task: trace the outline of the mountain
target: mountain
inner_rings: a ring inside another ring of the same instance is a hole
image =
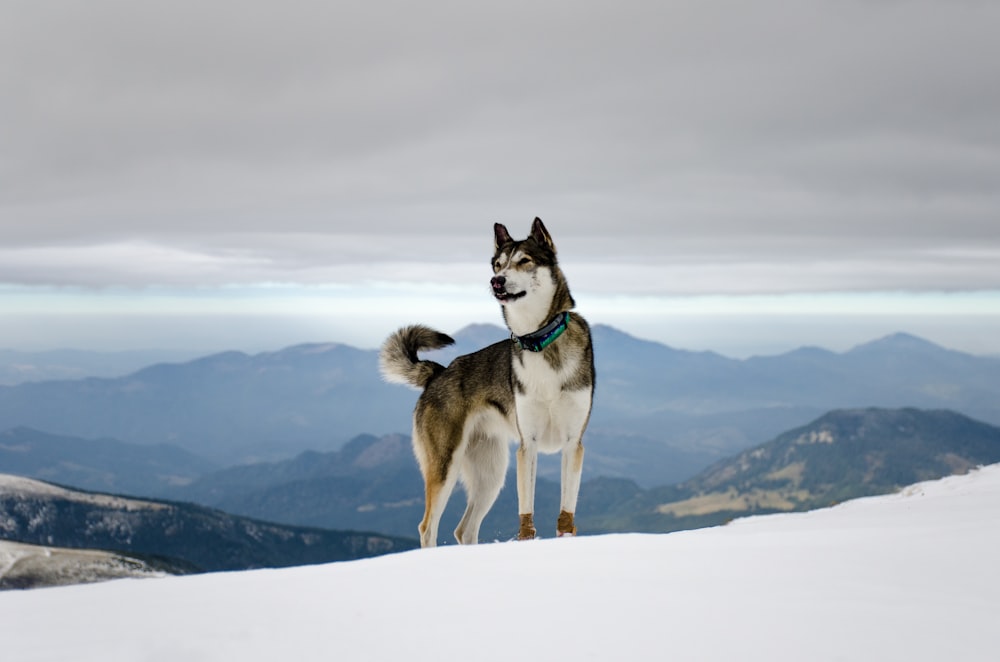
[[[646,486],[683,481],[711,464],[807,422],[832,409],[875,406],[951,409],[990,423],[1000,424],[1000,359],[965,355],[901,333],[840,353],[807,348],[777,356],[736,360],[709,352],[690,352],[635,338],[610,327],[596,324],[593,330],[598,380],[593,413],[587,435],[587,475],[625,478]],[[251,356],[233,351],[179,364],[158,364],[121,378],[42,382],[0,388],[0,429],[28,427],[54,434],[90,438],[106,437],[147,445],[168,443],[226,466],[256,460],[286,459],[307,450],[336,451],[356,435],[409,432],[416,391],[382,382],[377,369],[377,352],[333,344],[299,346]],[[456,333],[457,346],[436,354],[441,361],[508,336],[500,327],[479,324]]]
[[[73,490],[30,479],[0,474],[0,539],[22,543],[80,549],[101,549],[134,554],[155,555],[177,560],[203,571],[234,570],[261,567],[278,567],[354,559],[413,548],[417,541],[372,534],[285,526],[233,516],[219,511],[189,504],[139,499]]]
[[[909,486],[899,494],[856,500],[818,511],[741,519],[726,526],[667,535],[611,535],[437,548],[354,562],[266,571],[102,583],[94,586],[0,593],[4,659],[22,661],[125,662],[136,660],[188,660],[256,662],[329,660],[500,661],[527,654],[534,659],[607,660],[677,659],[710,662],[747,660],[831,662],[837,660],[889,660],[910,662],[987,661],[997,658],[996,624],[1000,577],[997,567],[1000,466],[993,465],[963,476]],[[527,625],[502,635],[502,624],[513,614]]]
[[[784,433],[771,441],[713,465],[682,484],[647,490],[637,490],[589,522],[599,530],[669,531],[716,524],[748,514],[803,510],[823,507],[857,497],[890,493],[910,483],[966,472],[977,466],[1000,462],[1000,429],[947,410],[927,411],[912,409],[869,409],[832,411],[809,424]]]
[[[139,444],[174,444],[203,457],[228,464],[260,456],[288,456],[308,448],[334,449],[353,436],[369,430],[380,430],[389,420],[393,430],[403,429],[412,397],[401,389],[389,389],[378,374],[376,353],[334,344],[296,346],[279,352],[251,356],[238,352],[226,352],[179,364],[157,364],[121,378],[30,383],[0,388],[0,428],[29,427],[57,434],[90,438],[109,437]]]
[[[90,490],[150,496],[165,494],[172,487],[189,483],[196,478],[219,467],[175,446],[165,444],[155,445],[132,444],[112,439],[91,440],[49,434],[23,427],[0,432],[0,471]]]
[[[423,485],[411,448],[409,438],[401,435],[389,435],[379,438],[369,435],[362,435],[350,441],[341,451],[323,453],[307,451],[289,460],[237,466],[208,474],[186,486],[178,486],[170,497],[194,502],[246,516],[291,524],[329,528],[375,530],[396,535],[412,536],[423,509]]]
[[[0,590],[33,588],[98,582],[112,579],[161,577],[171,574],[187,574],[191,571],[190,567],[163,559],[128,555],[98,550],[87,550],[45,547],[0,540]]]
[[[13,385],[29,382],[77,379],[89,377],[117,377],[126,375],[156,363],[188,360],[196,354],[189,352],[162,350],[143,350],[108,352],[100,352],[65,349],[39,352],[24,352],[0,348],[0,385]]]
[[[232,467],[208,474],[186,486],[179,486],[171,492],[171,498],[194,502],[245,516],[290,524],[328,528],[373,530],[396,536],[413,536],[425,506],[423,483],[412,452],[410,438],[402,435],[360,435],[336,452],[320,453],[309,451],[289,460]],[[516,534],[518,521],[514,476],[510,474],[506,488],[482,525],[483,539],[508,539]],[[557,483],[539,477],[536,493],[537,522],[551,521],[553,532],[559,509],[559,488]],[[442,542],[448,542],[464,509],[464,492],[457,487],[442,518]]]
[[[774,440],[721,461],[686,482],[645,489],[629,479],[600,476],[586,479],[581,487],[578,518],[582,531],[666,531],[701,527],[750,513],[809,509],[860,496],[889,493],[905,484],[962,472],[982,464],[1000,462],[1000,429],[949,411],[865,409],[833,411],[806,425],[777,436]],[[188,500],[247,516],[297,525],[375,530],[394,535],[411,536],[423,513],[423,486],[407,437],[394,435],[378,438],[366,434],[353,440],[339,452],[303,454],[291,460],[230,468],[215,472],[174,490],[173,498]],[[482,538],[507,540],[516,534],[517,513],[516,480],[512,469],[500,497],[484,521]],[[553,523],[559,511],[559,478],[538,477],[536,493],[536,522]],[[457,488],[442,519],[442,541],[448,541],[464,509],[464,493]]]
[[[205,475],[186,486],[179,486],[174,494],[200,502],[219,501],[242,497],[252,492],[277,485],[311,480],[328,476],[342,478],[375,474],[394,476],[398,469],[416,469],[416,463],[412,454],[409,437],[401,435],[388,435],[378,438],[372,435],[359,435],[338,451],[322,453],[314,451],[307,451],[290,460],[234,466]]]
[[[622,431],[643,439],[660,440],[662,446],[687,456],[669,459],[644,452],[635,458],[647,464],[604,475],[630,478],[646,485],[684,480],[675,473],[656,481],[652,475],[666,460],[687,468],[684,459],[718,460],[765,441],[788,429],[808,423],[828,410],[867,407],[949,409],[992,424],[1000,424],[1000,360],[955,352],[905,334],[896,334],[839,354],[809,347],[780,355],[736,360],[709,353],[687,352],[631,338],[612,328],[595,327],[595,354],[598,358],[598,386],[591,426],[594,437],[609,433],[614,444],[613,453],[631,460],[628,443],[622,440]],[[590,444],[599,454],[605,449]]]
[[[969,415],[996,420],[1000,414],[996,397],[1000,391],[1000,360],[988,357],[978,357],[952,351],[905,334],[893,335],[839,354],[814,348],[803,348],[783,355],[734,360],[708,352],[696,353],[675,350],[656,343],[635,340],[609,327],[595,328],[595,347],[604,347],[606,381],[612,381],[616,398],[625,398],[639,415],[666,412],[716,415],[752,409],[815,408],[829,409],[850,406],[919,407],[923,408],[944,407],[957,403],[970,410]],[[608,412],[616,416],[619,404]]]

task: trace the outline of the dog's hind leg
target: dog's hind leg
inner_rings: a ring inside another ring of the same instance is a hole
[[[425,512],[419,527],[421,547],[436,547],[439,522],[456,483],[464,449],[461,444],[452,444],[448,441],[460,435],[460,432],[450,431],[452,433],[429,430],[422,426],[414,425],[414,447],[425,485]]]
[[[477,544],[482,520],[491,508],[504,484],[509,457],[508,446],[504,441],[494,437],[476,436],[471,439],[463,457],[461,477],[467,494],[467,508],[455,532],[456,539],[462,544]]]
[[[458,471],[454,466],[447,476],[433,475],[425,478],[425,512],[419,528],[421,547],[433,547],[437,545],[438,528],[440,520],[456,482]]]

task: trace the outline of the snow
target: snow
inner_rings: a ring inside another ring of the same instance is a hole
[[[102,507],[128,511],[147,510],[161,510],[170,507],[164,504],[97,493],[91,493],[73,489],[63,488],[59,486],[28,478],[0,473],[0,495],[7,493],[19,496],[56,498],[90,504]]]
[[[743,519],[723,527],[664,535],[627,534],[422,550],[355,562],[277,570],[113,582],[0,594],[0,635],[4,659],[98,661],[215,660],[233,662],[351,659],[419,661],[529,659],[616,660],[1000,660],[1000,556],[1000,464],[965,475],[913,486],[896,495],[858,500],[820,511]]]

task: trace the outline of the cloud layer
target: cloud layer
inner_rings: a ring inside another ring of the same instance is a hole
[[[210,285],[261,282],[313,283],[467,279],[489,250],[489,224],[500,219],[521,235],[534,215],[542,215],[586,286],[609,292],[714,293],[855,290],[976,290],[1000,288],[1000,131],[1000,86],[995,85],[1000,5],[972,0],[694,2],[513,2],[485,8],[462,2],[178,2],[156,4],[101,0],[85,2],[5,2],[0,23],[0,283],[88,285]]]

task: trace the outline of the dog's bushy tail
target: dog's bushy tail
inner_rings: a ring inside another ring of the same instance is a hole
[[[400,329],[388,337],[382,346],[379,358],[379,367],[384,379],[390,382],[406,384],[424,389],[431,379],[444,370],[444,366],[433,361],[419,359],[417,355],[418,351],[438,349],[454,344],[454,340],[449,336],[422,325],[412,325]]]

